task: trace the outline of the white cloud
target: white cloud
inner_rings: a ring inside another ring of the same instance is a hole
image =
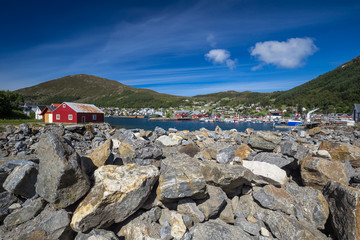
[[[230,52],[224,49],[212,49],[214,50],[210,50],[206,55],[205,53],[205,58],[209,61],[210,61],[214,64],[226,64],[231,70],[235,68],[236,66],[236,59],[234,60],[230,59]]]
[[[311,38],[291,38],[286,41],[281,42],[277,41],[272,41],[258,42],[255,46],[250,49],[250,54],[255,57],[263,63],[257,66],[252,68],[252,70],[256,70],[267,64],[271,64],[283,68],[295,68],[299,67],[303,65],[306,58],[314,54],[318,49]]]

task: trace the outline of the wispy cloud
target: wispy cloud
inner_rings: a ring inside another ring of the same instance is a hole
[[[236,67],[236,59],[234,60],[230,59],[230,52],[224,49],[211,49],[206,55],[205,53],[205,58],[209,61],[213,63],[214,65],[219,64],[225,64],[229,67],[228,68],[232,70],[233,69]]]
[[[211,47],[215,47],[216,45],[215,36],[213,34],[209,34],[206,39],[209,44]]]
[[[307,57],[313,55],[318,49],[311,38],[291,38],[286,41],[278,42],[280,41],[271,41],[259,42],[255,44],[255,46],[250,49],[250,54],[258,59],[262,63],[252,69],[256,70],[267,64],[271,64],[281,68],[296,68],[302,66]]]

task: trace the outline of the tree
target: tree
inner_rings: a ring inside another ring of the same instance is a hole
[[[11,115],[13,110],[17,110],[19,105],[24,101],[23,97],[21,94],[8,91],[5,91],[1,90],[0,93],[0,117],[3,118],[9,117]]]

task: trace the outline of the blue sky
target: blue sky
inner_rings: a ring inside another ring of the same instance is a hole
[[[38,0],[8,1],[2,0],[0,12],[0,90],[14,90],[69,75],[84,73],[115,80],[134,87],[149,88],[159,92],[185,96],[190,96],[227,90],[269,92],[289,89],[306,82],[360,55],[360,1],[337,1],[241,0],[209,0],[199,1],[191,0],[177,1],[171,0],[153,1],[100,1]]]

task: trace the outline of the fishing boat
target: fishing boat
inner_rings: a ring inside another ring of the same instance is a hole
[[[288,126],[298,126],[302,124],[302,121],[301,120],[289,119],[288,122]]]

